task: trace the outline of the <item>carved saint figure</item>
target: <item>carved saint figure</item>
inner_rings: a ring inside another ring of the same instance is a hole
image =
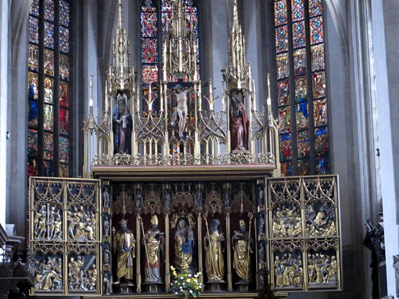
[[[155,214],[151,219],[151,226],[144,235],[143,240],[145,247],[146,260],[145,261],[145,283],[154,282],[161,283],[160,268],[160,263],[161,265],[160,256],[163,242],[164,238],[164,233],[161,232],[158,227],[158,218]]]
[[[177,84],[173,90],[176,97],[177,105],[171,117],[172,127],[176,121],[178,116],[179,122],[178,121],[179,137],[183,139],[183,135],[186,124],[186,118],[188,113],[187,98],[188,95],[191,90],[191,89],[187,90],[183,90],[185,89],[179,84]]]
[[[109,208],[110,204],[110,196],[107,185],[105,188],[104,186],[103,197],[103,204],[104,208]]]
[[[230,122],[231,144],[231,151],[238,150],[248,150],[248,130],[249,122],[247,113],[243,99],[243,95],[241,90],[236,89],[232,89],[230,93],[230,99],[231,101],[229,109]]]
[[[132,119],[127,107],[127,99],[125,94],[119,94],[117,97],[117,103],[114,108],[113,115],[113,121],[114,143],[114,154],[131,154],[131,143],[132,123]]]
[[[178,268],[183,269],[187,269],[191,267],[193,256],[193,250],[194,240],[193,231],[191,226],[188,222],[186,218],[181,218],[178,222],[175,235],[175,263]]]
[[[209,229],[209,233],[204,238],[204,244],[206,255],[205,264],[206,262],[206,270],[207,276],[209,281],[222,281],[224,276],[225,269],[223,252],[224,244],[225,239],[222,232],[220,228],[220,221],[217,219],[212,219]]]
[[[120,283],[121,278],[124,278],[130,282],[133,278],[133,260],[135,257],[135,238],[132,232],[128,229],[127,224],[127,220],[123,219],[120,222],[120,230],[115,234],[113,243],[114,251],[117,255],[117,269],[116,273],[117,279],[116,285]]]
[[[250,233],[247,229],[246,223],[242,219],[239,221],[240,227],[240,231],[235,231],[232,240],[234,253],[233,258],[233,267],[240,278],[240,281],[248,281],[250,278],[250,267],[251,259],[250,255],[251,251],[250,244]]]

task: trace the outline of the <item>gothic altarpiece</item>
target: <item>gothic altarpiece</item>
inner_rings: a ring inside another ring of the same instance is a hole
[[[281,178],[279,170],[278,126],[271,113],[271,98],[267,99],[267,110],[257,111],[255,86],[251,76],[251,66],[246,62],[245,41],[238,20],[236,0],[233,6],[233,20],[229,40],[229,61],[222,73],[224,82],[221,105],[215,105],[212,82],[208,82],[208,91],[203,95],[197,59],[198,42],[185,15],[185,1],[171,1],[171,15],[162,44],[162,80],[153,86],[149,83],[149,91],[142,99],[133,66],[129,63],[128,42],[122,18],[122,4],[118,6],[118,26],[113,42],[113,59],[106,76],[104,113],[96,119],[93,114],[93,102],[90,98],[90,113],[84,125],[85,143],[84,175],[93,179],[30,178],[30,265],[36,282],[30,293],[44,295],[75,295],[90,296],[126,294],[136,297],[151,293],[160,298],[173,296],[168,294],[173,287],[172,266],[198,274],[202,296],[239,297],[253,298],[267,284],[280,295],[290,291],[337,290],[342,289],[341,274],[339,208],[337,175]],[[152,88],[160,90],[153,97]],[[220,111],[215,111],[215,106],[221,106]]]

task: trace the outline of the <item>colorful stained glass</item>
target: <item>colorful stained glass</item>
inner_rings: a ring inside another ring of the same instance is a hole
[[[318,100],[313,102],[314,124],[315,127],[323,126],[327,125],[328,121],[327,112],[327,104],[326,99],[321,99],[323,100]]]
[[[304,4],[303,0],[291,0],[292,22],[297,21],[304,19]]]
[[[158,81],[158,66],[156,65],[143,65],[142,68],[142,82],[145,83],[153,83]]]
[[[33,176],[37,176],[37,163],[36,159],[28,159],[27,172],[28,177]]]
[[[59,167],[59,173],[60,177],[69,177],[69,165],[65,164],[60,164]]]
[[[281,171],[283,175],[287,176],[291,176],[292,174],[292,162],[283,162],[285,163],[281,163]]]
[[[50,160],[53,158],[54,144],[53,134],[49,133],[44,133],[44,139],[43,158],[49,160]]]
[[[316,128],[314,131],[315,135],[315,151],[316,155],[323,155],[327,153],[328,151],[328,134],[327,127],[322,127],[320,128]]]
[[[45,176],[50,177],[54,175],[53,170],[53,161],[50,160],[50,161],[45,160],[44,163],[44,168]]]
[[[60,25],[68,27],[69,26],[70,18],[70,9],[69,2],[64,0],[60,0],[59,4],[60,10]]]
[[[32,157],[36,158],[37,157],[38,145],[38,135],[37,130],[28,129],[28,134],[27,149],[28,157]]]
[[[299,131],[297,135],[297,144],[298,158],[304,158],[309,156],[310,150],[310,141],[308,131]]]
[[[279,109],[279,132],[280,134],[289,133],[291,130],[290,126],[291,120],[291,116],[290,111],[291,111],[289,106]]]
[[[63,54],[60,54],[59,69],[60,79],[68,81],[69,79],[69,57]]]
[[[187,6],[185,7],[186,17],[186,28],[191,31],[193,31],[197,36],[198,32],[198,19],[197,8],[194,6]]]
[[[44,122],[43,126],[45,130],[49,131],[53,131],[54,117],[53,110],[53,106],[51,105],[45,104],[44,107]]]
[[[45,20],[49,21],[54,22],[54,0],[45,0],[44,3],[44,16]]]
[[[54,76],[54,51],[46,49],[45,48],[44,55],[44,72],[45,74],[50,76]]]
[[[289,134],[282,134],[284,135],[280,135],[280,157],[281,161],[284,161],[291,160],[292,156],[292,146],[291,135]]]
[[[277,77],[278,81],[280,79],[287,78],[289,75],[289,67],[288,54],[286,53],[282,54],[277,55],[276,59],[277,73]]]
[[[324,48],[324,44],[319,44],[321,45],[312,46],[311,49],[311,53],[312,57],[311,61],[312,67],[312,71],[316,71],[321,70],[325,68],[325,61]]]
[[[299,130],[306,129],[308,128],[309,120],[308,104],[306,102],[302,102],[302,103],[296,105],[296,129]]]
[[[307,98],[307,82],[306,77],[298,77],[296,78],[295,79],[295,99],[297,103],[299,103],[306,102]]]
[[[69,105],[69,84],[64,82],[60,82],[59,91],[59,103],[61,107],[68,107]]]
[[[142,37],[156,37],[157,35],[158,25],[157,27],[158,22],[157,17],[157,13],[155,12],[142,12],[141,15],[141,31]]]
[[[299,49],[294,51],[293,53],[294,59],[294,72],[295,76],[301,76],[306,74],[307,68],[306,53],[306,49],[302,48],[304,49]]]
[[[311,45],[321,43],[324,41],[323,21],[322,17],[320,16],[318,17],[317,17],[310,19],[310,37]]]
[[[39,43],[39,23],[37,18],[30,16],[29,17],[29,42],[37,44]]]
[[[60,42],[60,50],[64,53],[69,53],[69,29],[66,27],[60,26],[60,31],[59,29],[60,34],[59,38]]]
[[[142,42],[142,63],[157,63],[158,61],[157,39],[143,39]]]
[[[30,72],[28,72],[28,103],[29,107],[28,112],[28,126],[34,128],[38,127],[38,91],[37,87],[38,79],[38,74]]]
[[[54,24],[53,24],[49,22],[45,21],[44,32],[44,43],[45,47],[52,49],[54,49]]]
[[[305,23],[304,21],[300,21],[292,24],[293,44],[294,49],[304,47],[306,46],[305,31]]]
[[[299,159],[297,163],[298,170],[298,174],[301,175],[309,175],[310,173],[310,164],[309,159]]]
[[[60,136],[59,139],[59,156],[60,162],[64,163],[68,163],[69,159],[69,139],[65,137]]]
[[[31,5],[30,12],[29,12],[30,14],[38,17],[39,15],[39,0],[33,0],[32,4]]]
[[[313,73],[313,98],[315,99],[319,98],[327,96],[326,95],[326,85],[325,72],[315,72],[317,73]]]
[[[173,12],[172,7],[170,2],[166,0],[164,0],[162,1],[162,5],[161,12],[162,10],[161,16],[162,22],[161,24],[162,28],[162,32],[169,31],[169,28],[172,28],[171,19],[172,21]]]
[[[45,103],[53,103],[53,79],[48,77],[45,77],[44,82],[44,99]]]
[[[29,44],[29,49],[28,66],[30,71],[33,71],[38,72],[39,49],[38,46],[31,44]]]
[[[69,133],[69,110],[65,108],[60,108],[59,111],[59,125],[60,133],[66,135],[70,134]]]
[[[281,106],[289,105],[289,81],[287,78],[286,80],[280,81],[278,83],[278,105]]]
[[[285,26],[277,27],[275,30],[276,51],[278,53],[283,52],[288,50],[288,32],[287,25],[283,25]]]
[[[325,155],[321,156],[317,156],[316,159],[316,170],[317,174],[327,174],[328,172],[329,166],[329,162],[328,155]]]
[[[309,0],[309,16],[312,17],[317,16],[322,14],[322,0]]]
[[[276,1],[274,4],[274,12],[275,26],[283,25],[287,23],[287,5],[286,0],[279,0],[281,1]]]

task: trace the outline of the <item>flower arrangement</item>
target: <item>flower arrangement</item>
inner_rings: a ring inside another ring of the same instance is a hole
[[[199,280],[200,272],[194,274],[188,269],[183,269],[178,273],[175,267],[171,266],[171,269],[173,278],[170,287],[171,292],[172,292],[181,298],[195,298],[199,296],[201,289],[203,285]]]

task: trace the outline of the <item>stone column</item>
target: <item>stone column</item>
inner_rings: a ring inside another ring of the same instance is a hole
[[[0,224],[5,226],[6,220],[6,202],[7,190],[6,186],[7,178],[6,176],[7,154],[6,146],[7,142],[7,118],[8,114],[7,105],[7,82],[4,78],[7,78],[8,59],[8,11],[9,13],[8,4],[8,0],[0,0],[0,78],[4,79],[0,81],[0,165],[3,165],[0,169]]]

